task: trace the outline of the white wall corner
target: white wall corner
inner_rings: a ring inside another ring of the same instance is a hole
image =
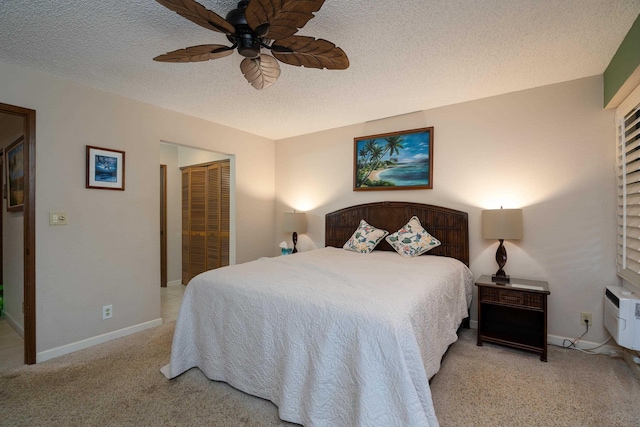
[[[5,319],[10,326],[18,333],[18,335],[24,339],[24,330],[21,325],[21,324],[16,321],[16,319],[14,319],[12,315],[5,310],[4,317],[5,315]]]

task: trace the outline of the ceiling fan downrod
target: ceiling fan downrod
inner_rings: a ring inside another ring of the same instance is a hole
[[[226,15],[226,19],[236,30],[235,34],[231,35],[227,35],[228,40],[237,45],[238,52],[243,56],[249,58],[257,58],[260,54],[260,47],[270,47],[263,42],[262,37],[268,30],[268,24],[262,25],[254,31],[248,24],[245,15],[245,10],[249,2],[247,1],[239,1],[237,8],[232,10]]]

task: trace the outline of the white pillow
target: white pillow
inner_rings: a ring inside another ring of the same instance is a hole
[[[387,236],[386,240],[402,257],[414,257],[419,256],[436,247],[441,245],[441,242],[427,232],[422,226],[418,218],[414,215],[406,225],[396,232]]]
[[[343,248],[347,250],[362,253],[370,253],[375,247],[388,233],[388,231],[377,228],[369,224],[365,220],[361,220],[360,224],[348,241],[344,244]]]

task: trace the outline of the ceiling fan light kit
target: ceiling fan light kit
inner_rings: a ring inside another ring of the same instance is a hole
[[[293,35],[306,24],[323,5],[324,0],[254,0],[242,1],[223,18],[193,0],[155,0],[159,3],[189,20],[205,28],[225,34],[232,46],[211,44],[188,47],[157,56],[154,60],[162,62],[196,62],[216,59],[228,56],[235,50],[245,58],[240,65],[241,71],[249,83],[258,90],[271,86],[280,77],[280,69],[278,61],[291,65],[309,68],[344,69],[349,68],[349,60],[344,51],[327,40]],[[262,52],[262,48],[271,51],[273,56]]]

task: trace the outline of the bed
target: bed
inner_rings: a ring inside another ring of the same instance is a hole
[[[278,408],[280,419],[308,426],[438,426],[428,381],[439,369],[441,360],[449,345],[457,340],[456,330],[468,315],[473,279],[469,269],[467,213],[445,208],[415,203],[383,202],[350,207],[326,215],[325,247],[288,256],[268,258],[206,272],[192,279],[185,291],[174,334],[170,363],[161,369],[167,378],[173,378],[196,366],[210,379],[225,382],[246,393],[272,401]],[[363,219],[375,227],[393,232],[401,228],[413,215],[442,244],[419,257],[402,258],[384,240],[369,254],[346,251],[342,247]]]

